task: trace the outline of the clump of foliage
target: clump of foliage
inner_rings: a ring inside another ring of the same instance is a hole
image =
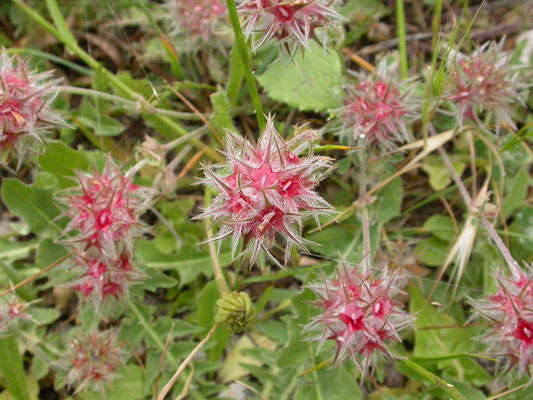
[[[533,51],[526,2],[428,2],[388,2],[377,0],[203,0],[62,2],[14,0],[0,7],[0,165],[1,182],[0,255],[0,396],[17,400],[48,399],[319,399],[519,399],[533,395],[533,292],[532,277],[533,205],[531,201]],[[507,21],[505,29],[490,29],[497,21]]]

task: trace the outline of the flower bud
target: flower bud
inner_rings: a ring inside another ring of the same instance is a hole
[[[216,323],[222,324],[232,332],[235,333],[240,333],[245,329],[250,329],[255,321],[256,319],[257,313],[256,309],[249,296],[246,292],[233,292],[231,293],[223,293],[221,298],[217,302],[217,312],[215,318]]]

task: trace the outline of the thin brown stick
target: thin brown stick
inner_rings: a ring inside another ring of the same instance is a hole
[[[204,339],[200,342],[198,344],[189,355],[181,364],[178,368],[173,376],[170,380],[165,386],[157,399],[158,400],[163,400],[188,364],[191,362],[194,357],[209,340],[212,336],[219,324],[215,323]]]
[[[375,67],[371,64],[356,54],[352,52],[348,49],[344,47],[343,52],[350,57],[350,59],[363,68],[372,73],[375,69]]]
[[[215,129],[212,125],[198,109],[184,96],[177,90],[167,81],[165,81],[172,92],[192,110],[211,131],[219,142],[219,143],[223,144],[223,140]]]
[[[168,348],[173,331],[175,327],[175,323],[174,321],[168,334],[166,340],[164,350],[160,358],[156,383],[155,392],[156,399],[159,393],[159,388],[161,373],[162,368],[166,353],[167,353],[168,349]]]
[[[189,375],[186,380],[184,387],[181,393],[177,396],[175,400],[182,400],[186,398],[192,382],[194,376],[195,368],[194,370],[194,365],[192,362],[190,365],[191,371]]]
[[[26,284],[41,276],[65,260],[71,255],[67,254],[54,262],[42,270],[30,277],[20,282],[16,285],[5,291],[1,294],[0,295],[0,299],[8,294],[13,292],[21,287]]]
[[[183,178],[200,160],[206,152],[205,148],[194,155],[184,167],[180,172],[177,178],[179,180]]]
[[[530,383],[529,382],[515,388],[508,390],[497,395],[489,398],[486,400],[495,400],[504,396],[511,393],[518,391],[527,387]]]
[[[239,380],[235,380],[235,382],[251,391],[259,396],[262,400],[266,400],[266,398],[259,392],[254,388],[246,383]]]

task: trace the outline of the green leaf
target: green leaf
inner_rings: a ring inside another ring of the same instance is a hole
[[[429,182],[431,187],[436,191],[440,191],[445,189],[451,182],[451,176],[448,170],[439,156],[430,155],[425,158],[422,168],[429,176]],[[461,176],[465,168],[465,163],[458,161],[452,161],[454,169],[459,177]]]
[[[208,277],[212,276],[212,261],[207,249],[199,250],[196,245],[191,245],[185,246],[177,253],[170,255],[163,254],[155,247],[154,243],[147,241],[139,241],[137,245],[136,257],[141,265],[147,268],[151,268],[165,270],[176,270],[180,276],[180,287],[194,280],[198,275],[203,274]],[[231,263],[231,254],[226,252],[219,255],[219,261],[222,266]]]
[[[104,398],[107,400],[138,400],[144,398],[143,389],[143,371],[138,365],[129,365],[116,372],[118,378],[112,382],[112,384],[107,386],[104,396],[100,393],[95,391],[86,393],[80,396],[80,400],[100,400]]]
[[[302,110],[313,111],[325,111],[340,106],[342,72],[339,55],[333,51],[327,51],[315,42],[310,42],[310,51],[298,53],[288,65],[281,58],[269,66],[265,72],[257,78],[260,83],[271,98]]]
[[[402,181],[400,178],[396,178],[389,183],[382,189],[378,193],[379,201],[377,213],[377,220],[383,223],[385,223],[398,216],[401,215],[401,207],[403,199],[403,190]]]
[[[516,209],[524,204],[527,196],[528,187],[529,183],[529,175],[527,169],[520,169],[512,180],[509,191],[503,203],[503,207],[502,211],[505,218],[509,218]]]
[[[456,233],[453,221],[450,217],[436,214],[426,220],[423,227],[430,231],[432,235],[439,239],[443,240],[447,242],[451,242],[454,238]]]
[[[462,395],[454,385],[445,381],[413,361],[407,360],[399,360],[399,367],[401,371],[412,379],[427,384],[432,384],[443,390],[450,395],[452,400],[467,400],[467,398]]]
[[[89,160],[84,152],[76,151],[71,148],[62,142],[57,141],[55,142],[48,142],[44,153],[39,157],[38,161],[42,170],[55,176],[58,180],[60,188],[66,188],[77,185],[74,179],[70,179],[76,175],[75,174],[76,169],[85,171],[89,169],[90,164]]]
[[[76,114],[79,121],[93,130],[95,135],[100,136],[107,136],[112,137],[120,135],[125,129],[124,124],[100,112],[96,107],[92,105],[89,99],[85,97],[82,102],[78,111]]]
[[[216,303],[219,297],[218,289],[215,281],[211,281],[205,285],[198,295],[197,301],[196,318],[196,323],[204,328],[204,334],[206,334],[213,325],[215,320],[215,316],[217,308]],[[210,349],[206,351],[207,356],[209,361],[217,361],[222,355],[230,335],[229,331],[220,325],[216,330],[211,340],[215,345]]]
[[[358,382],[350,372],[345,368],[329,368],[325,367],[317,372],[317,380],[314,385],[301,385],[295,394],[295,400],[317,400],[324,399],[347,400],[354,400],[363,399],[363,393]],[[320,392],[320,398],[318,394]]]
[[[225,91],[220,87],[216,93],[211,94],[210,98],[214,109],[214,114],[211,119],[211,122],[220,135],[224,136],[224,130],[227,129],[235,132],[236,130],[235,126],[232,119],[231,112],[230,103],[227,95]]]
[[[440,312],[427,302],[419,288],[412,284],[409,288],[410,298],[410,313],[418,315],[415,324],[415,337],[414,356],[426,358],[448,356],[464,353],[475,353],[479,351],[479,342],[471,339],[479,334],[477,327],[467,327],[440,329],[417,329],[450,325],[456,325],[457,321],[450,315]],[[437,364],[438,369],[446,369],[449,374],[475,384],[484,384],[492,379],[484,369],[471,358],[466,357],[462,358],[453,357],[453,359],[444,359]]]
[[[47,267],[61,258],[67,254],[67,250],[60,244],[56,244],[53,240],[49,239],[45,239],[40,242],[37,250],[36,259],[36,263],[39,267],[43,268]]]
[[[62,231],[58,221],[54,220],[60,215],[60,211],[53,202],[53,197],[50,191],[31,186],[26,185],[16,179],[6,178],[3,182],[1,190],[2,198],[4,203],[12,213],[23,219],[33,232],[40,235],[49,235],[53,232],[58,233]]]
[[[147,269],[144,273],[148,275],[147,279],[143,283],[143,289],[150,291],[155,293],[157,289],[162,288],[170,288],[178,286],[179,282],[175,279],[170,276],[165,274],[158,270],[152,269]]]
[[[420,260],[428,266],[437,267],[443,265],[445,261],[448,254],[448,243],[435,237],[431,237],[423,240],[417,244],[414,250],[416,254],[420,257]]]
[[[61,314],[59,310],[52,308],[48,308],[32,306],[30,311],[31,317],[41,325],[46,325],[51,323],[55,321],[59,318]]]
[[[27,258],[31,252],[37,248],[37,241],[33,240],[22,242],[15,242],[4,239],[0,240],[0,258],[3,262],[10,263],[17,260]]]
[[[30,398],[26,382],[26,377],[21,356],[19,352],[17,342],[15,336],[0,337],[0,353],[2,357],[2,361],[0,363],[0,374],[2,378],[2,384],[16,400],[30,400]]]

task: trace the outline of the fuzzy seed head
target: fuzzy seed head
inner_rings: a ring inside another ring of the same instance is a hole
[[[483,339],[489,343],[496,354],[505,357],[509,368],[517,367],[519,376],[526,375],[530,376],[533,363],[533,309],[533,266],[530,266],[527,271],[522,273],[518,280],[505,277],[500,273],[495,276],[499,287],[495,294],[484,299],[473,303],[477,315],[489,321],[492,327],[491,332]]]
[[[335,356],[335,363],[340,364],[350,358],[359,367],[364,377],[370,366],[374,367],[380,356],[384,355],[392,360],[392,356],[387,349],[387,343],[393,341],[401,341],[398,331],[412,325],[414,317],[403,311],[401,305],[393,299],[399,294],[402,281],[399,273],[383,269],[381,273],[362,273],[356,268],[350,268],[343,266],[333,279],[309,286],[320,299],[313,304],[322,311],[305,330],[320,331],[320,335],[313,339],[319,341],[319,350],[328,339],[336,342],[337,348]]]
[[[301,229],[304,220],[312,215],[318,223],[318,216],[332,214],[332,208],[315,190],[318,183],[332,171],[332,159],[312,155],[302,156],[302,152],[307,149],[312,154],[312,142],[316,135],[313,131],[307,130],[296,135],[293,139],[286,141],[277,132],[270,118],[266,127],[259,139],[257,146],[253,146],[249,141],[228,131],[225,154],[227,161],[222,164],[204,167],[205,178],[201,182],[216,188],[220,193],[198,218],[211,218],[222,224],[214,241],[229,238],[233,240],[232,251],[234,255],[240,239],[243,239],[243,253],[251,253],[251,263],[255,262],[260,251],[264,251],[274,262],[279,263],[268,251],[278,237],[285,241],[285,259],[287,260],[292,244],[305,253],[307,241],[301,237]]]
[[[293,56],[299,48],[309,48],[309,40],[313,36],[325,46],[327,45],[330,27],[342,20],[342,16],[335,11],[334,6],[339,1],[321,0],[239,0],[238,13],[244,19],[243,28],[245,35],[252,38],[252,47],[254,51],[270,40],[274,39]]]
[[[510,58],[503,48],[504,41],[498,42],[488,42],[479,47],[470,55],[455,53],[451,55],[453,59],[449,65],[452,75],[447,88],[446,99],[455,104],[457,118],[462,126],[468,120],[472,120],[487,131],[487,124],[493,123],[495,133],[499,134],[501,127],[505,126],[516,129],[513,119],[516,113],[514,105],[518,103],[524,106],[522,91],[526,85],[520,81],[518,72],[510,63]]]
[[[354,74],[359,82],[352,84],[347,84],[343,107],[338,112],[342,121],[342,132],[347,134],[355,140],[371,143],[378,142],[390,148],[399,143],[407,142],[413,137],[406,125],[416,119],[416,111],[417,106],[412,95],[412,80],[402,80],[386,67],[386,63],[382,61],[374,73],[366,74]]]
[[[226,4],[224,0],[169,0],[167,4],[170,10],[169,18],[171,18],[175,35],[186,34],[188,40],[197,39],[206,43],[216,35],[220,22],[227,12]]]
[[[109,331],[103,331],[90,334],[82,334],[70,343],[67,354],[60,364],[68,366],[68,372],[65,379],[69,387],[75,387],[77,393],[86,390],[96,390],[102,392],[105,384],[111,381],[115,378],[115,371],[119,368],[122,363],[121,356],[121,350],[116,341],[116,333]]]
[[[9,56],[5,50],[1,48],[0,53],[0,152],[12,150],[18,153],[19,161],[24,156],[33,139],[41,140],[40,134],[52,126],[64,123],[62,118],[48,106],[57,94],[57,87],[59,80],[51,80],[52,72],[37,73],[28,69],[27,62],[22,62],[18,58]]]

